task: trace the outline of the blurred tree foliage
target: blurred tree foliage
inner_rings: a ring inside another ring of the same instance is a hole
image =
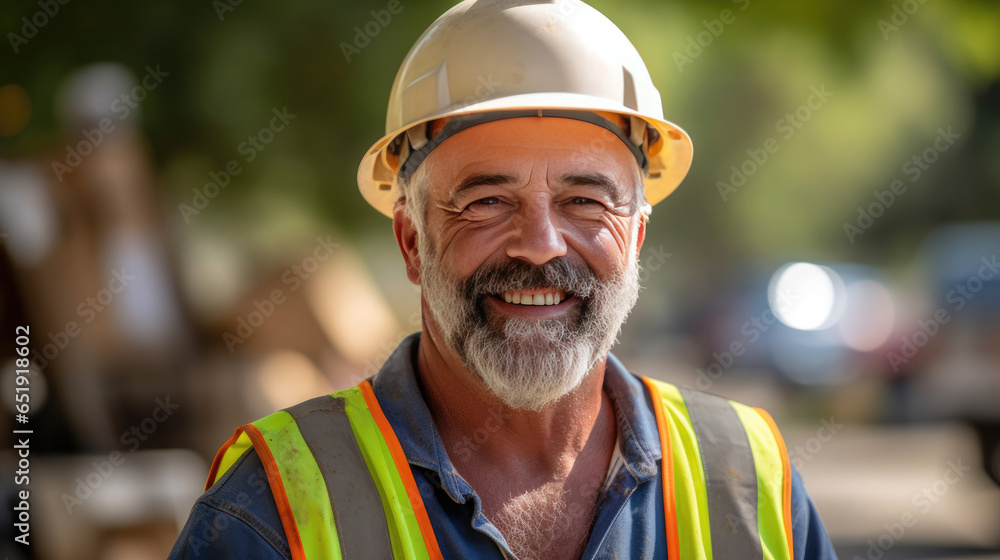
[[[769,255],[772,259],[800,255],[834,259],[886,259],[913,246],[932,224],[953,219],[1000,219],[1000,4],[988,0],[800,1],[593,0],[632,39],[644,57],[662,94],[665,115],[691,133],[696,147],[695,164],[683,188],[654,211],[650,238],[687,253],[703,250],[712,256]],[[7,0],[0,10],[0,28],[7,34],[0,65],[0,84],[21,84],[29,93],[34,113],[25,131],[0,141],[0,158],[60,156],[67,135],[55,112],[57,90],[72,72],[89,63],[117,60],[141,78],[150,64],[170,74],[142,104],[143,128],[150,139],[167,202],[189,202],[192,191],[237,155],[241,142],[267,124],[273,109],[286,108],[297,117],[198,220],[230,226],[232,231],[261,236],[326,224],[346,232],[387,231],[385,219],[365,205],[356,188],[355,173],[363,152],[383,133],[385,106],[396,69],[414,40],[451,2],[402,0],[400,12],[348,61],[344,48],[387,2],[383,0],[259,2],[183,1],[146,3],[69,1],[14,54],[10,33],[20,34],[26,18],[43,9],[37,0]],[[895,179],[903,179],[909,188],[879,222],[852,244],[842,228]],[[950,127],[961,139],[918,180],[911,183],[901,171],[907,160],[931,145],[940,127]],[[719,186],[772,136],[780,148],[740,186],[723,198]],[[788,137],[780,122],[809,102],[814,86],[832,94]],[[724,10],[731,10],[730,23],[718,24]]]

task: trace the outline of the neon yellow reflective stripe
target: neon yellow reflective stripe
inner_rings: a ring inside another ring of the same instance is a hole
[[[327,558],[340,560],[341,556],[340,542],[336,529],[332,508],[325,483],[318,466],[291,415],[283,411],[279,411],[253,423],[263,436],[277,466],[300,537],[305,557],[311,559]]]
[[[673,476],[675,507],[676,512],[681,560],[712,560],[712,553],[705,479],[698,442],[684,401],[676,386],[657,381],[671,428],[670,432],[673,460]]]
[[[334,393],[334,397],[343,397],[345,401],[345,411],[349,419],[360,449],[382,499],[387,521],[394,557],[408,560],[429,559],[428,551],[405,486],[396,467],[390,450],[358,386],[351,389]]]
[[[241,432],[235,442],[227,448],[219,460],[217,468],[214,478],[208,482],[208,488],[213,485],[226,473],[252,444],[251,440],[245,432]]]
[[[782,499],[784,486],[783,459],[780,454],[781,447],[775,440],[770,427],[755,409],[742,404],[731,401],[746,431],[753,454],[758,484],[758,528],[765,560],[790,560],[787,543],[789,536],[786,532]]]

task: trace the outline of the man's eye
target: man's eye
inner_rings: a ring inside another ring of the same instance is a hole
[[[591,199],[584,197],[576,197],[571,200],[571,203],[576,205],[597,204],[601,204],[593,199]]]
[[[486,206],[491,206],[499,203],[501,201],[496,197],[486,197],[473,202],[472,205],[480,204]]]

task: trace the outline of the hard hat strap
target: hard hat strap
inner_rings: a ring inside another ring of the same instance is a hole
[[[409,143],[409,155],[400,167],[398,174],[399,179],[405,179],[414,173],[431,151],[451,136],[476,125],[504,119],[533,116],[567,118],[591,123],[611,131],[628,147],[635,157],[644,174],[648,174],[649,162],[643,146],[634,144],[621,128],[599,115],[588,111],[557,109],[519,109],[482,112],[459,115],[451,117],[439,133],[416,150],[405,133],[401,141]]]

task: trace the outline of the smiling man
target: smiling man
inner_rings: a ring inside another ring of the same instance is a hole
[[[314,399],[240,427],[216,457],[208,483],[172,553],[172,558],[669,558],[828,559],[836,556],[768,413],[715,396],[634,375],[609,352],[639,294],[639,257],[652,207],[677,188],[690,166],[692,150],[688,134],[662,117],[660,98],[640,57],[623,33],[596,10],[578,1],[465,1],[445,13],[421,36],[400,67],[389,101],[387,133],[364,157],[357,176],[364,199],[391,218],[409,279],[422,287],[423,329],[404,340],[377,375],[353,388]]]

